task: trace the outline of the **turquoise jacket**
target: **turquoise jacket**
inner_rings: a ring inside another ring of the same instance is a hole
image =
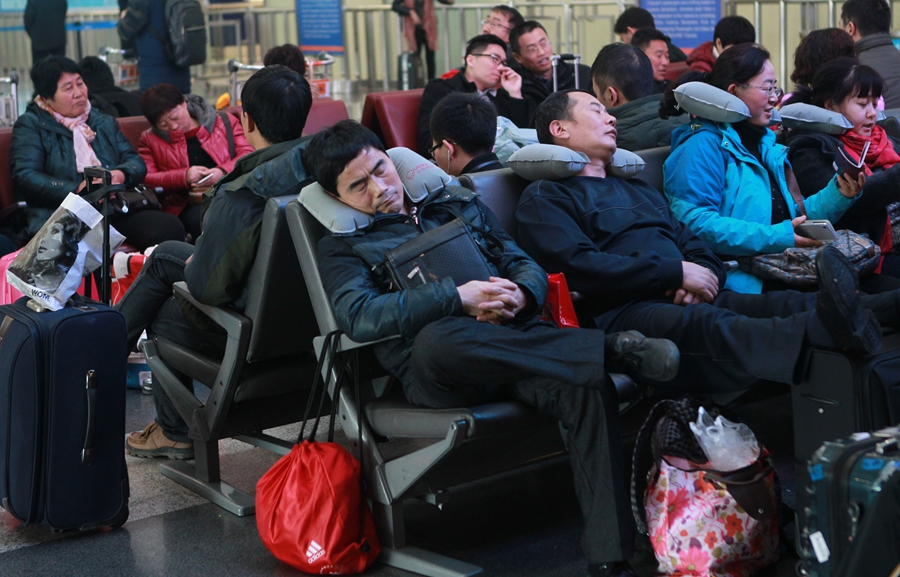
[[[793,218],[800,216],[800,210],[787,188],[784,167],[789,166],[786,147],[775,143],[775,134],[768,130],[760,144],[764,168],[742,144],[738,134],[731,125],[698,118],[672,132],[672,152],[664,164],[664,192],[676,217],[713,248],[714,252],[723,257],[746,256],[780,252],[795,245],[793,230],[790,220],[771,225],[772,211],[770,174],[774,174]],[[834,176],[825,188],[805,200],[806,214],[811,219],[827,219],[835,223],[854,201],[841,195]],[[724,288],[744,293],[761,293],[763,280],[742,271],[730,271]]]

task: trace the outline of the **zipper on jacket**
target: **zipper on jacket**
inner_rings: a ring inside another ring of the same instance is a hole
[[[411,213],[410,215],[417,226],[419,226],[418,209],[417,205],[413,205],[411,209]]]

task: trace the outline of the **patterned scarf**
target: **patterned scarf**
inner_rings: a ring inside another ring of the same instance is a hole
[[[76,157],[76,169],[77,173],[83,173],[85,166],[100,166],[101,162],[94,153],[91,145],[97,134],[88,126],[87,120],[91,110],[90,102],[87,102],[87,107],[84,113],[74,118],[64,117],[57,112],[44,100],[40,96],[36,96],[34,100],[39,107],[50,114],[61,124],[72,132]]]
[[[867,176],[871,175],[874,169],[880,169],[887,170],[895,164],[900,163],[900,157],[894,149],[893,144],[882,127],[875,125],[870,139],[865,138],[852,131],[848,131],[843,135],[839,137],[848,155],[853,161],[858,162],[864,143],[869,141],[870,145],[865,160],[865,171]],[[880,274],[884,256],[893,250],[893,231],[890,217],[887,217],[885,225],[885,230],[880,243],[883,257],[874,272]]]

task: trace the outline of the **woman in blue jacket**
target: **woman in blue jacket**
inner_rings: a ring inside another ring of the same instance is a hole
[[[808,218],[836,221],[851,205],[865,182],[864,175],[855,181],[846,176],[832,178],[825,187],[805,200],[805,217],[789,191],[788,182],[793,176],[785,147],[775,143],[775,134],[767,128],[771,121],[773,111],[784,93],[778,86],[768,52],[756,44],[741,44],[724,51],[709,74],[696,72],[683,75],[676,86],[689,81],[702,81],[736,96],[747,105],[751,115],[746,120],[732,124],[699,118],[673,131],[672,151],[664,166],[664,191],[676,216],[723,257],[746,256],[781,252],[787,248],[817,246],[819,242],[798,235],[794,229]],[[744,293],[763,293],[763,280],[742,271],[731,271],[724,287]],[[684,113],[676,104],[673,85],[661,101],[660,116],[666,118]],[[786,287],[767,284],[766,289]]]

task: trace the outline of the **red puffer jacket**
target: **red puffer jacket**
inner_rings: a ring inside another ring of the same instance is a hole
[[[151,128],[145,131],[141,136],[139,144],[139,153],[149,169],[143,183],[150,187],[162,187],[167,193],[159,197],[164,211],[179,215],[188,204],[188,196],[187,169],[189,168],[187,144],[183,131],[172,131],[162,133]],[[239,119],[229,114],[228,118],[231,122],[234,138],[235,158],[229,158],[229,149],[227,133],[222,118],[217,114],[213,113],[211,118],[199,128],[196,136],[202,147],[226,174],[232,171],[235,161],[254,150],[246,141]],[[207,126],[212,126],[212,133],[208,130]]]

